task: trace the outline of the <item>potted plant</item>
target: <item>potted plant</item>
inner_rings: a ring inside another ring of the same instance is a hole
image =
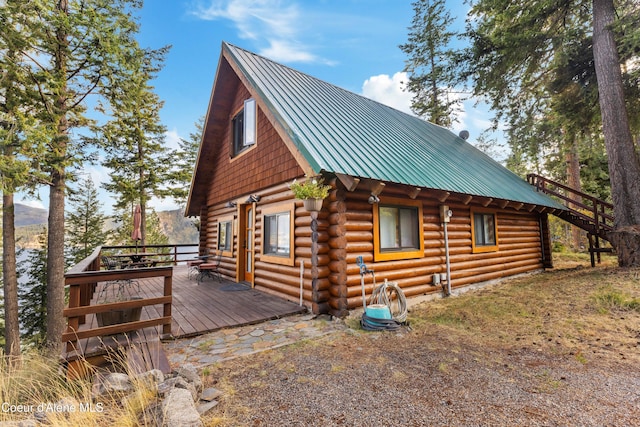
[[[295,198],[303,200],[303,204],[308,211],[318,211],[322,208],[323,199],[327,197],[331,186],[324,184],[323,178],[315,178],[315,177],[300,183],[295,179],[289,186],[295,197]]]

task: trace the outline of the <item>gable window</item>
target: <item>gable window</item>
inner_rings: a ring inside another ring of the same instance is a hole
[[[477,212],[471,211],[472,221],[472,238],[473,252],[483,252],[496,251],[498,250],[497,239],[497,229],[496,214],[492,212]]]
[[[221,218],[218,224],[218,240],[217,249],[225,255],[231,256],[232,252],[233,232],[233,218]]]
[[[294,211],[293,203],[287,203],[263,209],[263,221],[264,240],[261,260],[280,264],[293,265],[294,254],[293,251],[293,223]]]
[[[235,156],[254,145],[256,141],[256,104],[254,99],[249,99],[244,101],[244,108],[234,116],[232,120],[233,155]]]
[[[375,256],[376,261],[385,260],[415,258],[423,256],[424,248],[422,210],[422,204],[418,201],[407,201],[399,199],[382,202],[374,206],[374,234]]]

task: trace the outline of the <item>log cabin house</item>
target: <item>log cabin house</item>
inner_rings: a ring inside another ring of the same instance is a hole
[[[564,207],[542,193],[450,131],[315,78],[235,46],[223,42],[185,215],[200,217],[200,248],[222,252],[221,271],[226,277],[239,282],[247,282],[259,290],[296,301],[300,298],[314,312],[342,316],[362,304],[360,270],[355,259],[361,255],[368,268],[374,269],[378,285],[385,279],[397,282],[408,297],[444,291],[437,281],[449,270],[449,285],[454,288],[553,266],[547,214]],[[332,188],[319,213],[307,212],[287,186],[293,181],[321,175]],[[367,293],[373,289],[371,277],[367,277]]]

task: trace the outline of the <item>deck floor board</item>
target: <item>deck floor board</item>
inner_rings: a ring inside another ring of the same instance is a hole
[[[229,280],[208,279],[200,282],[188,277],[188,267],[178,266],[173,268],[172,291],[172,319],[171,330],[173,338],[181,338],[199,335],[221,329],[264,321],[305,311],[305,309],[294,303]],[[80,340],[79,345],[83,354],[88,355],[99,353],[107,346],[124,345],[128,342],[151,342],[159,339],[162,327],[158,326],[114,337],[105,337]],[[146,298],[163,296],[163,278],[140,279],[137,284],[128,285],[125,290],[131,296],[140,296]],[[162,317],[163,305],[142,307],[141,320]],[[80,331],[98,326],[94,314],[86,316],[86,323],[80,326]],[[103,284],[99,283],[92,305],[105,298],[105,294],[100,292]],[[106,295],[113,295],[112,289]]]

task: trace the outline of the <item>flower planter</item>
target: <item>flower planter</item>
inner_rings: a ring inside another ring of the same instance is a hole
[[[323,199],[303,199],[303,204],[306,210],[310,212],[316,212],[321,210],[322,208],[323,203]]]

